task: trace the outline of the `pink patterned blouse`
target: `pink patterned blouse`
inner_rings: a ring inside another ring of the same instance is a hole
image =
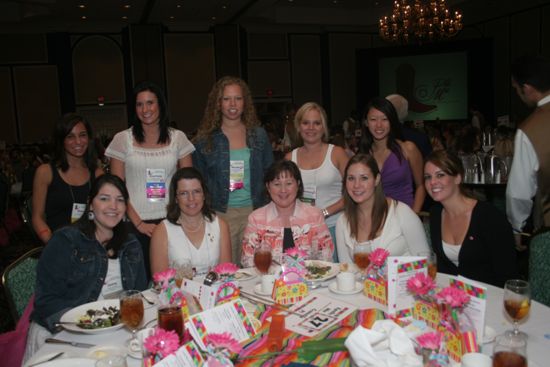
[[[279,216],[274,203],[270,203],[252,212],[249,216],[243,239],[241,262],[244,267],[250,267],[254,266],[253,258],[255,249],[263,240],[271,244],[273,259],[280,259],[283,252],[283,246],[284,228],[282,218]],[[311,244],[317,242],[318,260],[332,261],[334,246],[328,228],[325,223],[321,210],[308,204],[303,203],[297,199],[294,213],[290,218],[291,229],[295,246],[309,254],[311,249]]]

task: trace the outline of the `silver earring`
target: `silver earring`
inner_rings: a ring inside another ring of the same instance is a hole
[[[88,214],[88,219],[91,221],[95,219],[95,215],[94,215],[93,211],[89,211]]]

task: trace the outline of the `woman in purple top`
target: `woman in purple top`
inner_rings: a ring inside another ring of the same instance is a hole
[[[421,210],[426,193],[423,183],[423,166],[422,155],[414,143],[401,140],[401,132],[400,123],[396,112],[391,102],[383,98],[377,97],[370,101],[365,110],[362,139],[360,146],[360,152],[373,155],[380,169],[382,185],[385,195],[407,204],[417,213]]]

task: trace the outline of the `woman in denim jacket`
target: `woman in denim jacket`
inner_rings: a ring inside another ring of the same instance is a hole
[[[264,174],[273,161],[272,148],[266,132],[259,124],[249,88],[243,80],[236,77],[226,76],[216,82],[209,94],[206,109],[194,141],[193,164],[202,174],[210,191],[213,195],[212,206],[219,216],[227,222],[230,228],[232,248],[232,262],[240,263],[240,246],[242,235],[247,223],[248,216],[254,208],[262,207],[267,202],[264,191],[263,180]]]
[[[128,193],[123,181],[115,175],[106,174],[97,178],[90,191],[90,197],[85,213],[75,224],[56,231],[46,246],[38,263],[34,310],[27,345],[26,358],[36,351],[55,328],[55,324],[66,311],[83,304],[107,298],[116,298],[122,290],[133,289],[144,290],[147,286],[143,256],[140,244],[133,235],[127,233],[122,220],[127,210]]]

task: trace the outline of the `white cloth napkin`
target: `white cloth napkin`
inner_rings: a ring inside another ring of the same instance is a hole
[[[357,367],[422,367],[422,358],[415,353],[413,344],[403,329],[392,320],[377,320],[370,330],[359,325],[347,338],[345,344],[351,355],[352,360]]]

